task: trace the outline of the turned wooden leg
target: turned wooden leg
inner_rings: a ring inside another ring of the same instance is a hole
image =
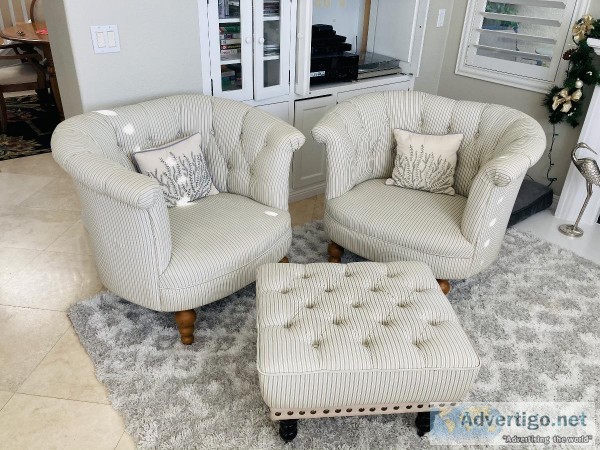
[[[283,420],[279,422],[279,432],[280,436],[286,443],[292,441],[297,435],[297,427],[298,419],[292,419],[288,420]]]
[[[450,291],[451,289],[451,286],[449,280],[439,279],[437,281],[441,289],[446,296]]]
[[[289,260],[287,256],[284,256],[280,261],[279,263],[289,263]]]
[[[179,331],[182,343],[186,345],[191,345],[194,341],[194,327],[196,319],[196,314],[195,310],[191,309],[192,310],[181,311],[175,313],[175,320],[177,324]]]
[[[437,411],[430,411],[426,412],[419,412],[415,421],[415,424],[417,429],[417,433],[419,437],[423,437],[427,433],[431,431],[431,427],[432,423],[435,419],[435,416],[440,413]]]
[[[344,248],[332,241],[328,244],[328,251],[329,257],[328,261],[331,263],[339,263],[341,262],[341,258],[344,252]]]

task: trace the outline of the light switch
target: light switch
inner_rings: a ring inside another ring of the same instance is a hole
[[[97,46],[100,48],[105,48],[106,46],[106,37],[105,33],[101,32],[96,32],[96,36]]]
[[[443,27],[444,25],[445,19],[446,9],[439,9],[438,14],[437,23],[436,27]]]
[[[104,25],[102,26],[91,26],[91,34],[95,53],[109,53],[120,52],[120,42],[118,29],[117,25]]]
[[[112,48],[117,46],[115,31],[109,31],[107,32],[108,40],[108,46]]]

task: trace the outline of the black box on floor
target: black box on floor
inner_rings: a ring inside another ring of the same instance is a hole
[[[553,201],[553,192],[550,188],[526,178],[523,182],[516,200],[508,225],[511,226],[524,220],[529,217],[550,207]]]

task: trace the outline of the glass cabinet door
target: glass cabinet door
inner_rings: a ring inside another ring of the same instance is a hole
[[[289,67],[291,12],[291,0],[254,0],[254,68],[255,76],[254,81],[255,99],[261,99],[288,94],[290,82],[289,75]]]
[[[253,98],[252,73],[252,0],[210,0],[208,8],[210,32],[210,42],[211,66],[212,89],[214,95],[239,100],[249,100]]]

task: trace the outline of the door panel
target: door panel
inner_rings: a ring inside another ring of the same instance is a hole
[[[334,96],[330,96],[320,97],[304,100],[295,101],[295,127],[301,131],[306,137],[306,141],[303,147],[294,154],[293,166],[292,185],[293,189],[297,189],[324,182],[326,178],[326,156],[324,147],[313,139],[311,132],[312,129],[327,112],[336,105],[336,100]]]

